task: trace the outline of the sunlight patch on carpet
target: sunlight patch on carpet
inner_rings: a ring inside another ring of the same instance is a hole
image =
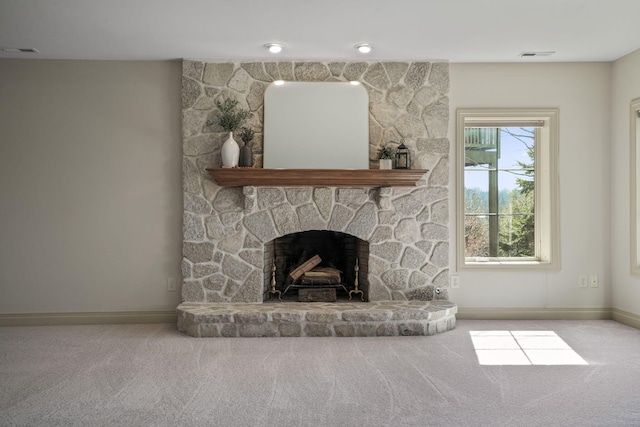
[[[580,356],[563,340],[554,331],[514,331],[499,330],[495,331],[470,331],[471,338],[480,365],[589,365],[586,361]]]

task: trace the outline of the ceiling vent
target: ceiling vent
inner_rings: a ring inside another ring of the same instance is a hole
[[[22,48],[4,47],[0,47],[0,52],[13,53],[40,53],[37,49],[31,48]]]
[[[538,57],[549,56],[553,55],[556,51],[547,51],[543,52],[523,52],[518,56],[523,57]]]

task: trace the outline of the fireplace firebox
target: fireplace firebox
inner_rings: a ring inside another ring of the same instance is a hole
[[[313,230],[284,235],[265,244],[265,272],[264,276],[265,302],[278,300],[281,295],[283,300],[298,300],[300,289],[335,289],[336,300],[348,300],[353,297],[356,301],[368,301],[368,272],[369,246],[368,242],[346,233],[322,230]],[[279,293],[273,292],[273,282],[275,278],[275,289]],[[356,294],[355,290],[362,291]]]

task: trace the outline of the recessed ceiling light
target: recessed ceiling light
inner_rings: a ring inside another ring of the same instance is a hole
[[[282,44],[273,43],[269,43],[264,45],[271,53],[277,53],[281,52],[284,47]]]
[[[366,43],[362,43],[354,46],[360,53],[367,53],[371,52],[373,46],[370,44]]]

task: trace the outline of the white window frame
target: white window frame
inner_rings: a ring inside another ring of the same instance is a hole
[[[630,106],[630,232],[630,263],[632,276],[640,276],[640,240],[639,233],[640,229],[639,225],[640,206],[639,208],[640,196],[637,191],[640,191],[640,175],[639,171],[640,165],[640,98],[631,101]]]
[[[456,125],[456,221],[456,257],[458,269],[547,269],[556,270],[560,268],[560,247],[558,185],[558,171],[559,109],[458,109]],[[535,216],[536,256],[532,258],[492,258],[488,260],[481,260],[465,257],[465,235],[464,231],[465,217],[464,199],[465,145],[464,131],[466,123],[475,122],[496,123],[503,127],[509,126],[518,127],[529,121],[542,121],[544,125],[536,130],[535,159]]]

